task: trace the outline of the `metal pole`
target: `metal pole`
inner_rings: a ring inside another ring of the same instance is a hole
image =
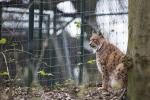
[[[29,9],[29,26],[28,41],[28,50],[31,54],[33,51],[32,49],[34,48],[32,47],[33,45],[33,39],[34,25],[34,0],[30,0],[31,5]],[[33,69],[31,65],[32,61],[31,59],[31,55],[29,55],[28,71],[28,76],[25,78],[27,78],[26,81],[25,80],[27,86],[30,86],[32,82],[33,78]]]
[[[52,49],[50,47],[50,15],[47,16],[48,19],[46,23],[48,24],[46,24],[47,30],[47,34],[49,43],[48,41],[48,49]],[[50,50],[48,54],[49,56],[48,55],[49,58],[50,60],[51,53],[50,55]],[[48,63],[49,66],[51,64],[50,61],[49,59]]]
[[[0,38],[1,40],[2,30],[2,4],[0,4]]]
[[[56,36],[56,31],[57,33],[56,26],[56,16],[57,18],[56,12],[57,14],[56,9],[58,8],[54,7],[53,9],[54,13],[53,22],[53,28],[54,36]]]
[[[28,43],[29,47],[28,50],[29,48],[29,52],[33,50],[31,50],[32,48],[31,49],[33,40],[34,26],[34,2],[33,4],[34,0],[30,0],[30,4],[31,2],[32,4],[29,9],[29,30],[28,37],[29,45]]]
[[[42,29],[43,15],[43,0],[40,0],[40,5],[39,12],[40,10],[39,17],[39,50],[41,50],[42,44]],[[39,53],[40,55],[40,52]]]
[[[67,71],[65,72],[67,72],[67,76],[69,76],[66,78],[71,79],[74,77],[72,75],[71,64],[69,56],[69,51],[67,47],[68,43],[67,39],[66,34],[64,31],[64,28],[62,33],[63,35],[63,45],[65,54],[66,66]]]
[[[83,64],[84,60],[83,56],[84,52],[84,19],[85,15],[84,17],[84,12],[85,8],[84,10],[85,6],[85,0],[80,0],[80,7],[81,21],[81,29],[80,42],[80,53],[81,51],[80,58],[80,66],[79,79],[79,84],[81,84],[83,79],[82,80],[83,74]]]
[[[51,49],[50,51],[51,47],[50,34],[50,22],[51,24],[50,19],[50,15],[46,16],[48,17],[47,24],[46,23],[47,28],[47,32],[48,40],[48,46],[49,52],[48,50],[48,55],[49,61],[48,59],[48,64],[50,67],[49,68],[49,72],[52,73],[51,69],[52,71],[51,66]],[[49,86],[52,87],[52,81],[49,81]]]

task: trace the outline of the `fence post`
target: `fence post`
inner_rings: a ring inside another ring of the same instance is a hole
[[[28,51],[31,53],[33,53],[33,49],[32,51],[33,47],[32,48],[33,44],[33,39],[34,25],[34,0],[30,0],[30,3],[31,5],[29,9],[29,25],[28,40]],[[26,85],[29,86],[31,85],[33,78],[33,69],[31,65],[32,61],[31,60],[31,55],[29,55],[29,59],[28,70],[28,76],[25,78],[27,78],[26,81]]]
[[[83,74],[83,68],[84,58],[83,53],[84,55],[84,16],[85,4],[85,0],[80,0],[80,8],[81,22],[81,29],[80,42],[80,53],[81,51],[80,56],[80,66],[79,79],[79,84],[81,84],[83,79],[82,80]]]
[[[39,13],[39,51],[40,49],[41,51],[42,43],[42,37],[43,39],[42,34],[42,29],[43,15],[43,0],[40,0],[40,4]],[[40,55],[40,51],[39,52]]]
[[[32,45],[33,39],[34,25],[34,0],[30,0],[31,5],[29,9],[29,27],[28,40],[28,45],[29,47],[28,46],[29,52],[32,52]]]
[[[48,42],[48,49],[51,49],[50,48],[50,15],[46,16],[48,17],[47,24],[46,23],[47,30]],[[51,61],[50,60],[51,53],[50,55],[50,50],[49,50],[49,54],[48,52],[49,58],[48,64],[49,66]]]
[[[0,38],[1,40],[2,30],[2,4],[0,2]]]

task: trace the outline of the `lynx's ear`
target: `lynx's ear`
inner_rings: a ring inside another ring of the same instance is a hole
[[[101,33],[103,32],[99,32],[97,33],[100,37],[104,38],[103,34]]]
[[[97,33],[96,30],[95,31],[93,28],[92,33]]]
[[[97,35],[97,33],[96,32],[92,32],[92,35]]]
[[[92,35],[96,35],[98,33],[94,30],[92,30]]]

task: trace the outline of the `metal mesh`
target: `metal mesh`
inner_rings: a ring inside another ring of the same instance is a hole
[[[77,83],[79,83],[81,79],[83,83],[92,82],[99,82],[99,73],[97,70],[95,60],[95,55],[92,50],[88,45],[92,30],[101,30],[104,34],[105,38],[120,48],[124,52],[126,52],[128,35],[127,29],[128,19],[127,20],[128,13],[127,0],[29,0],[11,0],[7,2],[2,0],[0,4],[2,16],[1,29],[1,40],[6,38],[7,42],[5,43],[0,43],[1,48],[0,59],[0,74],[1,72],[0,80],[9,79],[15,79],[25,81],[26,77],[25,78],[26,73],[29,75],[30,69],[34,77],[38,77],[39,82],[43,85],[51,86],[57,82],[63,82],[63,81],[71,78]],[[7,76],[8,73],[10,77]]]

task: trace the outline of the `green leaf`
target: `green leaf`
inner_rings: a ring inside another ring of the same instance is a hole
[[[1,38],[0,40],[0,44],[6,44],[7,40],[6,38]]]
[[[14,47],[18,45],[17,43],[12,43],[11,46],[15,46]]]
[[[89,64],[95,64],[96,62],[96,60],[90,60],[86,62]]]
[[[41,76],[46,76],[46,74],[44,70],[42,70],[38,72]]]
[[[53,74],[51,73],[47,73],[43,70],[40,70],[38,73],[39,75],[44,76],[53,76]]]
[[[55,76],[51,73],[47,73],[48,76]]]
[[[84,63],[78,63],[77,65],[78,67],[82,64]]]
[[[8,72],[0,72],[0,76],[8,76],[9,75]]]

